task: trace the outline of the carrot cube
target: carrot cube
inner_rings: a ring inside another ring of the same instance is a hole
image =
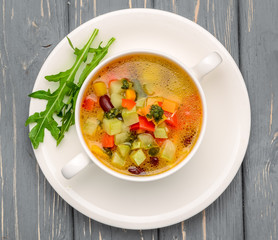
[[[177,105],[176,102],[171,101],[166,99],[165,98],[162,104],[162,109],[165,111],[172,113],[174,113],[176,110]]]

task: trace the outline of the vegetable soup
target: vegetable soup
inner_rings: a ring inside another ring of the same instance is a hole
[[[80,115],[80,125],[85,142],[92,153],[104,164],[111,169],[127,175],[146,176],[155,175],[167,171],[181,162],[190,152],[196,143],[202,127],[203,112],[201,98],[195,84],[188,74],[179,66],[171,61],[160,56],[149,54],[134,54],[119,58],[107,64],[95,74],[84,93]]]

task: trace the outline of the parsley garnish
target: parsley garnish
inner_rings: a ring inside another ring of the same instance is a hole
[[[154,122],[158,122],[162,119],[163,119],[164,110],[158,105],[152,105],[150,109],[150,113],[146,115],[148,117],[146,118],[152,119],[152,118],[156,121]]]
[[[137,133],[135,131],[131,131],[129,135],[129,136],[126,141],[132,144],[137,138]]]
[[[158,154],[159,152],[159,148],[157,147],[152,147],[154,148],[150,148],[148,152],[150,156],[154,156]]]
[[[111,109],[107,112],[104,113],[104,117],[108,119],[111,119],[121,116],[121,112],[120,110],[116,108],[113,108]]]
[[[110,157],[112,157],[112,152],[111,148],[103,148],[104,152]]]
[[[129,89],[129,83],[127,79],[122,79],[122,87],[120,88],[125,89]]]

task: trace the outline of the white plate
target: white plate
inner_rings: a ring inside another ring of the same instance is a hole
[[[226,49],[208,32],[196,24],[180,16],[163,11],[146,9],[131,9],[118,11],[103,15],[86,22],[68,35],[76,47],[82,47],[96,27],[101,30],[93,44],[97,45],[101,39],[106,43],[112,36],[116,38],[116,42],[110,47],[108,56],[129,49],[140,48],[158,50],[171,54],[190,67],[211,52],[215,51],[219,52],[223,59],[223,63],[215,70],[204,78],[202,84],[207,99],[208,111],[208,120],[206,134],[198,152],[188,164],[172,176],[155,182],[145,183],[126,182],[108,175],[99,168],[89,167],[77,176],[70,180],[65,180],[62,176],[60,171],[63,165],[67,162],[81,150],[74,127],[72,127],[58,148],[47,130],[44,141],[34,153],[45,176],[52,186],[64,200],[76,209],[89,217],[105,224],[128,229],[146,229],[162,227],[176,223],[191,217],[210,205],[228,186],[237,172],[242,162],[248,144],[250,129],[250,104],[245,84],[239,69]],[[74,61],[73,52],[64,38],[47,58],[36,80],[34,90],[47,89],[49,85],[44,76],[66,70]],[[44,109],[43,101],[32,99],[30,105],[30,113]]]

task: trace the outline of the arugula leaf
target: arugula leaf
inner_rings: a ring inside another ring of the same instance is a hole
[[[28,118],[25,124],[36,123],[29,133],[29,137],[35,150],[44,139],[44,130],[48,129],[58,144],[59,144],[64,135],[65,131],[68,131],[69,127],[74,124],[74,112],[77,95],[82,84],[89,73],[102,59],[106,54],[109,47],[115,39],[114,38],[110,40],[106,47],[102,48],[99,46],[97,50],[92,51],[91,44],[97,35],[99,30],[95,29],[85,46],[81,50],[74,48],[71,42],[68,38],[70,46],[75,50],[73,51],[76,56],[75,62],[71,68],[63,72],[45,77],[49,82],[59,82],[59,87],[52,93],[49,91],[39,90],[29,95],[30,97],[47,100],[47,104],[45,110],[39,113],[35,113]],[[89,52],[93,52],[95,54],[91,63],[86,66],[80,77],[77,86],[74,82],[75,75],[83,61],[86,61]],[[62,123],[60,127],[53,117],[55,115],[62,117]],[[68,98],[68,102],[64,103],[65,96]]]
[[[49,100],[54,97],[52,95],[52,93],[51,95],[50,90],[46,91],[42,90],[38,90],[40,91],[37,91],[33,93],[29,94],[29,97],[41,99]]]
[[[45,76],[45,79],[51,82],[57,82],[61,80],[59,79],[65,78],[69,76],[72,70],[72,68],[70,69],[66,70],[68,71],[57,73],[59,74],[53,75]]]
[[[78,89],[70,94],[68,103],[64,105],[64,109],[68,109],[65,113],[62,118],[62,125],[60,128],[60,132],[59,136],[57,140],[57,145],[59,145],[61,141],[64,137],[65,132],[67,132],[71,126],[75,124],[75,108],[76,102],[79,92],[80,89],[83,83],[89,74],[99,63],[104,57],[107,53],[110,46],[115,40],[115,38],[111,38],[105,47],[101,47],[101,42],[97,49],[93,49],[90,51],[94,53],[94,56],[90,63],[88,63],[82,72],[78,81],[77,86]]]

